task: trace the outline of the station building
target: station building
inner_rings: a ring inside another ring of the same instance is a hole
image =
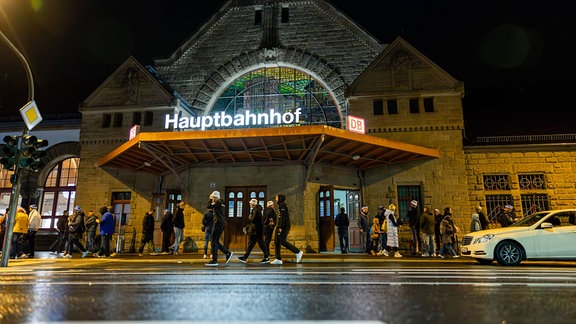
[[[278,194],[286,195],[293,225],[288,240],[307,252],[330,252],[339,250],[333,219],[340,207],[344,207],[351,218],[350,235],[351,251],[362,251],[362,244],[356,221],[361,206],[368,206],[373,217],[378,207],[396,203],[399,215],[404,218],[410,201],[440,209],[452,207],[457,225],[466,231],[475,205],[482,205],[492,217],[507,203],[513,204],[520,215],[536,210],[572,206],[576,195],[574,173],[576,154],[573,135],[485,138],[467,141],[462,103],[465,86],[401,37],[382,43],[325,0],[246,1],[238,0],[228,2],[166,58],[156,60],[153,66],[145,66],[130,56],[79,106],[81,114],[76,188],[73,205],[95,210],[104,205],[112,205],[119,221],[119,229],[128,250],[139,244],[143,214],[151,209],[156,210],[157,228],[164,208],[173,209],[179,201],[185,201],[185,253],[204,248],[201,218],[212,190],[220,191],[227,204],[228,221],[223,242],[233,250],[244,251],[248,239],[241,231],[249,213],[249,199],[256,198],[263,207]],[[58,204],[45,205],[47,174],[65,155],[47,160],[47,170],[36,180],[43,217],[52,219],[62,211]],[[409,235],[404,231],[401,248],[407,248]],[[161,233],[157,229],[155,242],[159,246]]]

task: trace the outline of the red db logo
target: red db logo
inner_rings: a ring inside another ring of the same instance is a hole
[[[365,122],[363,118],[356,117],[352,116],[348,116],[347,119],[347,129],[352,132],[360,133],[361,134],[365,134]]]

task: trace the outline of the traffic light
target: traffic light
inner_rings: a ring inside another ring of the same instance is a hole
[[[37,139],[37,137],[32,135],[26,135],[22,137],[21,156],[19,161],[19,165],[21,168],[36,171],[40,170],[44,165],[41,159],[46,155],[45,151],[41,150],[42,147],[48,146],[48,141],[46,140]]]
[[[9,170],[14,171],[17,158],[18,148],[17,149],[18,141],[18,136],[10,136],[8,135],[4,137],[5,144],[2,148],[0,152],[0,163],[5,169]]]

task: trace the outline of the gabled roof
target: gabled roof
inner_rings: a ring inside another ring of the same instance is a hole
[[[247,129],[141,133],[100,159],[97,166],[105,168],[118,168],[133,172],[144,172],[156,175],[162,175],[172,172],[177,175],[182,170],[195,167],[288,164],[300,163],[308,166],[309,171],[313,163],[362,170],[377,168],[399,163],[431,158],[438,158],[440,154],[438,150],[408,144],[368,135],[354,133],[340,129],[322,125],[309,126]]]

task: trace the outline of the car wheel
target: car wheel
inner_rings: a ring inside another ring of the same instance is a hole
[[[523,253],[522,249],[520,245],[514,242],[510,241],[504,241],[497,245],[495,252],[495,257],[498,263],[502,265],[508,266],[512,266],[519,265],[523,258]]]
[[[477,259],[475,260],[481,264],[486,265],[487,265],[491,264],[493,261],[494,260],[481,259]]]

